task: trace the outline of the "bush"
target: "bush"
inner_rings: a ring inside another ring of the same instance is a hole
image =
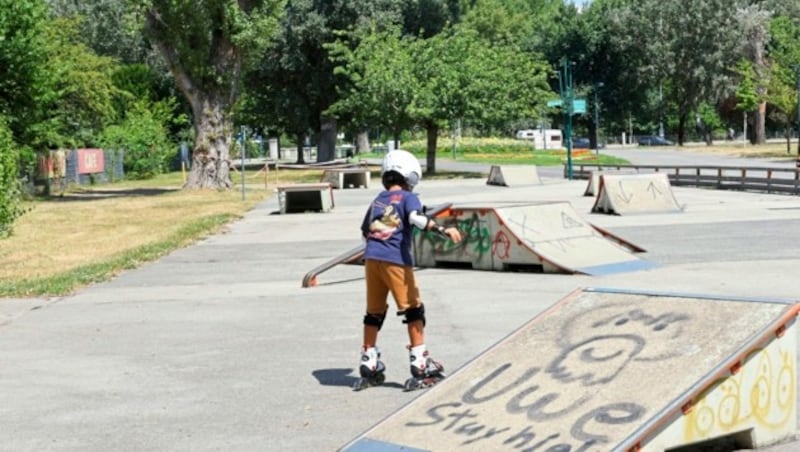
[[[457,155],[480,154],[502,154],[531,153],[533,149],[532,143],[522,140],[503,138],[477,138],[465,137],[458,139],[456,149]],[[418,155],[423,155],[426,153],[427,145],[425,140],[416,140],[403,143],[401,148]],[[452,141],[450,138],[440,137],[437,141],[437,154],[447,156],[452,153]]]
[[[146,179],[168,171],[170,162],[177,151],[169,139],[169,126],[174,120],[172,112],[175,102],[171,100],[152,103],[143,100],[135,103],[127,113],[123,123],[105,128],[100,141],[105,148],[119,150],[124,150],[124,168],[126,177],[134,179]]]
[[[6,237],[11,234],[14,220],[24,213],[22,203],[19,175],[19,158],[14,145],[10,131],[6,125],[4,119],[0,116],[0,238]]]

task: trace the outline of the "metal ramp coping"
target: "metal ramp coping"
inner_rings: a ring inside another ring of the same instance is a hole
[[[532,450],[587,451],[661,451],[723,437],[747,438],[746,447],[761,447],[794,437],[797,426],[797,317],[800,307],[795,301],[597,288],[575,290],[415,399],[339,449],[345,452]]]

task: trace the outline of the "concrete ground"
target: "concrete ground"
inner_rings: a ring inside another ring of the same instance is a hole
[[[386,386],[355,393],[350,390],[358,360],[364,292],[361,266],[339,266],[319,277],[320,286],[303,290],[300,283],[306,271],[359,243],[359,223],[366,206],[379,187],[375,184],[365,190],[336,190],[334,210],[327,214],[276,215],[277,199],[269,199],[220,234],[105,282],[63,298],[0,300],[0,451],[192,451],[335,450],[419,395],[399,389],[408,374],[404,325],[394,317],[388,318],[379,340],[388,369]],[[645,258],[660,265],[652,270],[595,277],[572,275],[422,269],[417,274],[428,315],[428,343],[433,355],[451,369],[456,369],[577,287],[607,287],[746,297],[799,298],[800,279],[793,276],[800,264],[800,197],[674,187],[684,213],[621,217],[589,213],[594,198],[582,197],[586,182],[561,179],[561,169],[541,169],[545,185],[513,188],[485,186],[483,179],[424,181],[417,191],[428,205],[444,202],[569,201],[589,221],[646,248]],[[702,156],[646,150],[627,158],[642,163],[658,158],[699,160]],[[799,450],[800,442],[767,449],[773,451]]]

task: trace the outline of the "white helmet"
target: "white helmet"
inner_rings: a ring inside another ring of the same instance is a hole
[[[407,184],[412,188],[418,184],[421,178],[422,174],[421,166],[417,158],[412,154],[407,151],[398,149],[388,152],[383,160],[382,167],[382,175],[389,171],[395,171],[402,175],[405,179]]]

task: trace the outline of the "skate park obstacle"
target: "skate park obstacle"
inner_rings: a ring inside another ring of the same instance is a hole
[[[492,165],[489,174],[486,184],[491,185],[511,187],[525,185],[541,185],[542,183],[535,165]]]
[[[620,215],[650,213],[675,213],[682,212],[683,208],[678,202],[674,195],[669,179],[666,174],[660,173],[650,174],[601,174],[597,196],[591,211],[593,213],[603,213]]]
[[[317,212],[329,212],[334,206],[333,190],[330,183],[304,183],[300,184],[279,185],[277,189],[278,191],[280,210],[280,214],[296,213],[300,213],[312,211]]]
[[[598,192],[600,177],[605,174],[637,174],[637,171],[633,169],[621,169],[619,170],[597,170],[591,171],[588,178],[588,182],[586,188],[584,192],[584,196],[596,196]]]
[[[332,187],[336,189],[355,188],[368,188],[371,178],[371,174],[369,168],[336,168],[325,170],[320,181],[330,183]]]
[[[793,301],[595,288],[577,289],[459,368],[448,377],[341,448],[343,452],[431,450],[484,451],[488,450],[635,451],[697,450],[688,447],[707,445],[702,450],[758,449],[793,438],[797,429],[797,317],[800,305]]]
[[[500,271],[519,271],[598,275],[641,270],[652,268],[655,264],[634,255],[644,249],[606,231],[595,227],[583,219],[569,202],[542,202],[521,204],[516,203],[483,205],[455,205],[435,216],[438,223],[457,227],[467,237],[456,246],[432,233],[420,232],[414,236],[414,252],[416,264],[421,267],[445,267]]]

